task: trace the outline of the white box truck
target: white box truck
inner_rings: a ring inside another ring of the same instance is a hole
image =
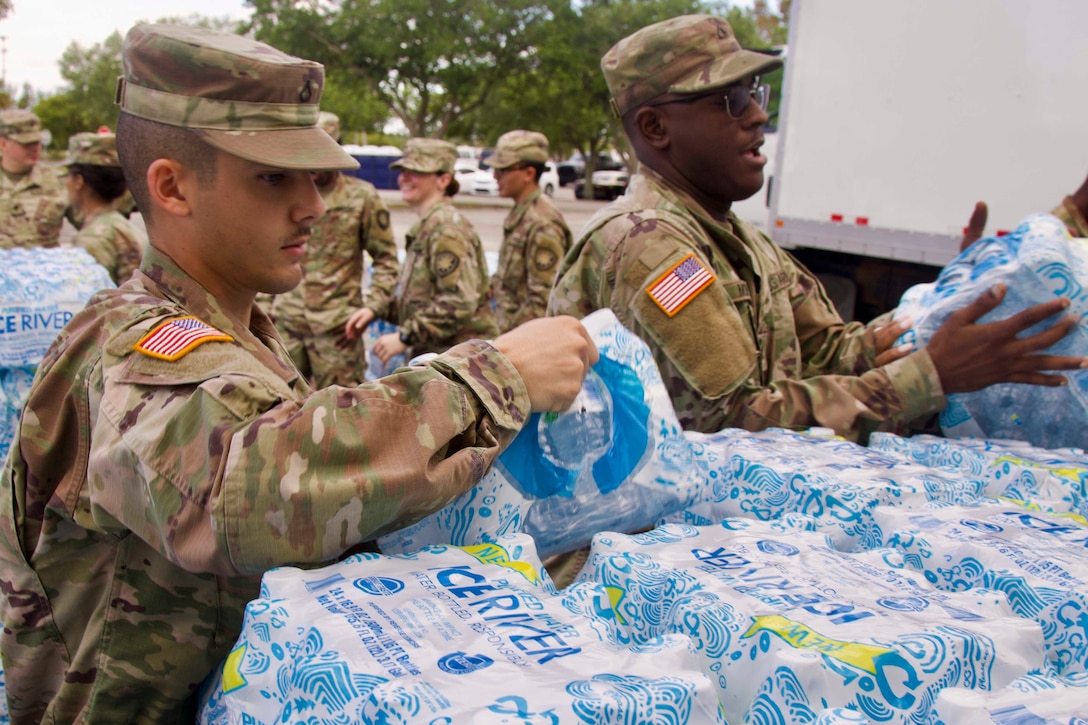
[[[766,230],[825,280],[847,285],[829,284],[829,291],[850,303],[844,314],[864,320],[894,306],[908,285],[930,280],[958,251],[958,244],[976,200],[989,204],[988,234],[1010,230],[1029,213],[1051,210],[1088,176],[1088,0],[793,0],[776,147],[766,172],[770,189]],[[854,299],[849,301],[850,283],[856,284]]]

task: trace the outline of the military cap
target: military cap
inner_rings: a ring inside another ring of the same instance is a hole
[[[456,147],[450,142],[438,139],[416,137],[409,139],[406,145],[404,155],[389,165],[393,168],[401,168],[422,173],[452,173],[457,155]]]
[[[505,169],[522,162],[535,163],[545,163],[548,159],[548,141],[545,135],[538,132],[523,130],[514,130],[503,134],[498,140],[494,154],[484,160],[485,165],[498,169]]]
[[[612,108],[618,116],[666,93],[690,94],[722,87],[751,75],[768,71],[781,67],[782,61],[776,57],[741,48],[730,26],[724,19],[710,15],[701,14],[680,16],[645,27],[615,44],[603,57],[601,64],[611,96]]]
[[[18,143],[24,144],[40,142],[42,138],[41,126],[39,118],[29,110],[21,109],[8,109],[0,112],[0,135]]]
[[[123,112],[151,121],[194,130],[207,144],[240,158],[278,168],[316,171],[358,168],[358,163],[317,125],[324,73],[322,64],[292,56],[263,43],[242,36],[201,28],[168,24],[138,24],[129,31],[122,46],[123,76],[119,79],[117,98]]]
[[[116,136],[112,133],[100,133],[85,132],[72,135],[69,139],[67,155],[61,165],[85,165],[111,167],[120,167],[116,146]]]
[[[340,137],[340,119],[336,114],[322,110],[319,114],[318,125],[335,140],[339,141]]]

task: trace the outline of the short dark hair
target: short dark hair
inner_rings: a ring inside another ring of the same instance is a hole
[[[524,168],[530,168],[535,170],[534,182],[539,184],[542,176],[546,169],[546,164],[543,162],[524,162]]]
[[[150,194],[147,184],[147,170],[154,161],[161,158],[171,159],[194,171],[200,183],[212,183],[215,179],[218,150],[203,141],[197,133],[190,129],[172,126],[144,119],[122,112],[119,119],[116,136],[118,154],[125,179],[138,209],[146,222],[150,225]]]
[[[102,166],[98,165],[74,164],[68,166],[68,173],[82,177],[94,193],[106,201],[112,201],[125,193],[126,185],[122,170],[117,167]]]

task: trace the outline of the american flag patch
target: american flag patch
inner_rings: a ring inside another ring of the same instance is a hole
[[[201,344],[212,341],[233,342],[233,338],[223,333],[194,317],[189,316],[175,319],[162,323],[136,343],[133,349],[149,356],[169,361],[177,360]]]
[[[647,295],[671,318],[700,292],[715,280],[715,276],[693,253],[689,253],[647,289]]]

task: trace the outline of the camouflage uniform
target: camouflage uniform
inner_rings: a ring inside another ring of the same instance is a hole
[[[276,296],[272,304],[272,315],[296,366],[319,388],[334,384],[351,385],[365,380],[366,363],[362,337],[349,349],[339,349],[335,342],[344,334],[344,326],[351,314],[361,307],[368,307],[379,317],[387,316],[398,273],[397,255],[389,214],[373,185],[353,177],[337,174],[331,187],[320,191],[328,209],[326,214],[314,224],[303,264],[304,281],[292,291]],[[372,259],[372,272],[364,301],[362,290],[364,250]]]
[[[38,163],[24,176],[13,181],[6,172],[0,171],[0,248],[37,247],[54,247],[58,245],[67,201],[63,184],[55,171]],[[18,143],[33,143],[41,138],[40,122],[34,114],[21,109],[11,109],[0,112],[0,135]]]
[[[873,368],[876,351],[872,333],[858,323],[844,323],[816,279],[764,234],[731,214],[725,224],[716,223],[691,199],[669,187],[656,173],[644,168],[633,177],[627,195],[601,210],[589,223],[560,270],[548,312],[582,317],[595,309],[610,307],[621,321],[650,345],[683,427],[709,433],[729,426],[757,431],[769,427],[804,428],[822,425],[858,440],[877,427],[888,429],[943,407],[944,398],[935,368],[924,349],[881,368]],[[690,255],[715,279],[671,316],[650,295],[651,288]]]
[[[610,307],[624,324],[649,343],[683,427],[708,433],[731,426],[755,431],[774,426],[790,428],[827,427],[851,439],[862,440],[875,428],[892,428],[944,407],[943,391],[931,359],[924,350],[876,369],[874,332],[857,323],[844,324],[816,278],[766,236],[729,212],[724,222],[715,221],[693,198],[670,186],[660,175],[644,165],[631,181],[626,195],[594,215],[560,270],[549,304],[549,314],[585,315],[598,308]],[[621,115],[663,95],[699,93],[721,88],[781,64],[777,59],[742,49],[724,19],[691,14],[646,27],[616,44],[601,61],[615,111]]]
[[[1078,238],[1084,238],[1088,237],[1088,223],[1083,214],[1073,201],[1072,197],[1067,196],[1059,206],[1051,212],[1061,220],[1066,226],[1071,236]]]
[[[145,243],[140,232],[118,211],[108,210],[91,218],[74,237],[73,244],[86,250],[100,264],[107,269],[114,282],[119,285],[128,280],[139,267]]]
[[[437,360],[365,386],[312,391],[293,367],[271,321],[255,307],[246,326],[164,254],[149,246],[140,270],[121,288],[102,291],[65,327],[39,368],[0,486],[0,578],[3,624],[0,647],[12,722],[193,722],[197,688],[237,640],[245,603],[257,595],[260,574],[275,565],[329,561],[355,545],[435,511],[474,485],[529,414],[528,392],[509,360],[485,342],[462,344]],[[168,95],[146,109],[164,121],[214,123],[213,109],[194,109],[183,90],[199,97],[202,82],[235,99],[274,102],[279,88],[285,108],[256,134],[228,134],[215,142],[245,144],[256,156],[265,142],[272,162],[285,146],[263,135],[287,130],[290,150],[320,169],[348,168],[352,160],[335,145],[311,137],[323,78],[320,65],[296,59],[245,38],[179,26],[141,25],[129,31],[124,48],[126,97],[145,95],[136,67],[160,65],[175,75],[143,100]],[[181,349],[167,350],[169,331],[198,336]],[[292,103],[290,88],[306,90]],[[123,113],[141,110],[123,103]]]
[[[494,301],[496,321],[500,330],[505,332],[525,322],[545,315],[548,296],[560,262],[571,245],[571,233],[562,216],[547,197],[538,188],[514,207],[504,221],[504,238],[500,249],[497,269],[491,281],[491,290]],[[495,153],[483,163],[497,169],[507,169],[519,163],[543,163],[547,161],[547,138],[541,133],[516,130],[500,136]]]
[[[399,325],[401,341],[409,346],[406,353],[408,357],[431,352],[440,352],[459,342],[477,338],[490,339],[499,334],[491,307],[488,271],[482,245],[470,222],[444,197],[427,208],[406,235],[406,254],[395,289],[393,303],[388,319]],[[456,150],[451,143],[437,139],[413,138],[406,143],[405,155],[390,166],[422,173],[452,173]]]
[[[121,199],[127,194],[127,188],[125,193],[113,200],[108,200],[109,205],[86,220],[79,214],[80,220],[79,231],[73,239],[73,245],[83,248],[100,264],[108,270],[115,284],[121,284],[129,279],[140,264],[142,250],[146,243],[142,236],[114,206]],[[66,166],[77,165],[111,167],[120,171],[120,164],[117,156],[115,135],[111,133],[78,133],[69,138],[68,156],[61,162]]]
[[[429,207],[406,235],[406,254],[395,291],[391,321],[395,321],[400,328],[402,340],[409,344],[408,357],[429,352],[440,352],[459,342],[476,338],[491,339],[499,334],[491,309],[488,271],[481,243],[469,221],[445,198]]]

